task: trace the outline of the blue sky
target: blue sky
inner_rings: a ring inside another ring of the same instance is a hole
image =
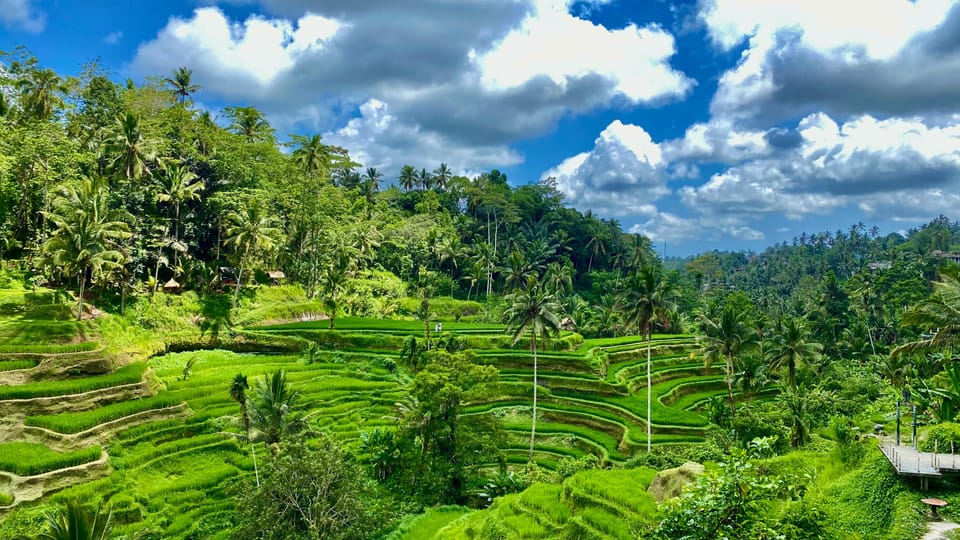
[[[708,0],[673,2],[654,0],[277,0],[81,2],[77,0],[0,0],[0,51],[24,44],[45,65],[71,76],[96,57],[120,79],[167,75],[178,66],[188,66],[203,89],[196,96],[196,106],[217,110],[226,105],[257,105],[280,133],[321,133],[327,142],[348,148],[356,159],[391,176],[405,163],[432,169],[442,161],[467,175],[498,167],[516,184],[553,177],[572,206],[619,220],[625,229],[647,234],[674,255],[713,249],[759,249],[805,232],[844,229],[860,220],[890,233],[918,225],[942,213],[956,220],[960,188],[960,7],[948,0],[870,0],[818,1]]]

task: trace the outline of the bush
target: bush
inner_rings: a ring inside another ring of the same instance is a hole
[[[936,425],[929,429],[925,437],[920,443],[920,450],[926,452],[932,452],[951,453],[955,450],[960,451],[960,424],[951,422],[946,422]]]

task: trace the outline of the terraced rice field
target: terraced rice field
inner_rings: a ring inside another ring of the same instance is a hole
[[[249,331],[262,336],[294,336],[319,343],[323,349],[311,364],[292,354],[244,354],[215,350],[173,353],[105,372],[96,370],[109,364],[96,341],[58,340],[0,347],[0,384],[0,412],[9,415],[7,435],[0,437],[0,452],[36,449],[35,460],[16,464],[0,459],[0,494],[13,496],[13,506],[42,497],[102,500],[112,505],[120,533],[148,530],[169,538],[224,538],[229,535],[233,509],[231,494],[240,478],[254,473],[254,456],[266,457],[266,447],[242,443],[234,434],[239,433],[239,407],[228,392],[234,374],[243,373],[250,381],[281,368],[298,391],[309,426],[348,444],[356,443],[362,430],[391,425],[394,404],[403,399],[409,375],[397,370],[399,343],[409,336],[423,336],[420,321],[383,321],[343,318],[332,331],[326,321],[254,328]],[[646,445],[646,342],[633,337],[575,342],[573,350],[551,350],[539,354],[539,418],[534,460],[541,466],[554,469],[564,457],[598,456],[604,463],[621,462]],[[653,343],[653,444],[664,445],[701,441],[709,422],[696,411],[696,404],[725,391],[720,371],[703,369],[692,336],[655,336]],[[528,348],[512,348],[502,325],[444,322],[444,333],[455,333],[474,350],[477,361],[499,367],[501,375],[498,391],[484,401],[466,405],[466,414],[498,416],[506,430],[506,462],[524,465],[528,461],[533,362]],[[589,486],[571,478],[560,493],[522,494],[498,503],[506,525],[526,539],[563,530],[625,538],[639,520],[623,518],[622,509],[638,501],[591,503]],[[586,505],[566,515],[539,512],[532,521],[526,514],[536,513],[538,497],[556,497]],[[186,363],[193,362],[189,377],[183,378]],[[437,516],[427,529],[444,521]]]
[[[640,537],[655,522],[656,503],[646,490],[655,474],[652,469],[640,469],[581,472],[569,478],[562,484],[536,484],[520,493],[499,498],[488,509],[463,515],[450,511],[423,514],[423,528],[416,521],[408,525],[408,531],[395,535],[395,540],[464,540],[474,538],[503,537],[524,539],[585,538],[605,540],[630,540]]]

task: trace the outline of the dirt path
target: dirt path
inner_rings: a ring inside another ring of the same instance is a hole
[[[919,540],[946,540],[947,538],[946,534],[948,531],[960,528],[960,524],[943,521],[936,521],[928,523],[928,532]]]

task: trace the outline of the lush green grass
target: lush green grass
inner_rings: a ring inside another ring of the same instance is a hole
[[[145,363],[133,363],[106,375],[55,381],[46,381],[29,383],[15,386],[0,386],[0,400],[13,399],[23,399],[59,396],[82,393],[95,390],[140,382],[147,367]]]
[[[0,359],[0,371],[7,371],[23,369],[28,369],[37,366],[39,362],[35,360],[4,360]]]
[[[95,341],[86,341],[81,343],[56,345],[46,344],[0,345],[0,355],[11,353],[46,354],[65,354],[94,351],[100,347],[99,343]]]
[[[335,322],[335,330],[342,331],[371,331],[383,333],[396,333],[422,335],[424,331],[424,322],[416,320],[371,319],[354,317],[338,317]],[[443,321],[443,332],[466,333],[486,333],[499,334],[505,332],[505,326],[498,324]],[[329,321],[323,320],[265,326],[251,328],[260,331],[301,330],[329,330]],[[431,323],[430,328],[431,332],[435,329]]]
[[[94,461],[101,456],[101,446],[94,446],[71,452],[62,453],[53,451],[41,444],[18,442],[0,443],[0,470],[6,471],[25,476],[41,474],[51,471]]]
[[[500,498],[488,509],[470,513],[433,534],[418,537],[424,539],[460,540],[484,538],[564,539],[568,538],[633,539],[639,537],[644,527],[652,526],[657,520],[656,504],[646,490],[655,472],[649,469],[642,469],[581,472],[568,479],[561,485],[535,484],[520,493]]]
[[[407,516],[392,533],[381,540],[417,540],[434,537],[437,531],[470,512],[468,508],[457,506],[442,506],[429,509],[423,514],[415,514]]]
[[[161,393],[152,397],[116,403],[86,411],[53,415],[46,415],[30,416],[26,418],[26,425],[39,427],[66,434],[78,433],[104,423],[145,411],[171,407],[183,403],[178,397],[167,393]]]

